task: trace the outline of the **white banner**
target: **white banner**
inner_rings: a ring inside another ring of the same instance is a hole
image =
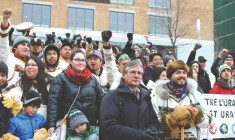
[[[208,130],[204,130],[204,138],[210,139],[215,138],[235,138],[235,96],[233,95],[229,95],[209,94],[203,94],[209,110],[211,114],[213,119],[211,124],[209,125]]]

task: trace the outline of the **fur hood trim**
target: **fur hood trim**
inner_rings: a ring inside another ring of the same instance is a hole
[[[159,80],[156,83],[154,91],[153,89],[153,94],[160,96],[160,98],[164,99],[168,99],[170,95],[169,89],[164,88],[166,84],[167,83],[171,80]],[[188,78],[187,79],[187,83],[186,90],[189,91],[189,95],[190,94],[197,91],[198,84],[197,83],[195,80]]]

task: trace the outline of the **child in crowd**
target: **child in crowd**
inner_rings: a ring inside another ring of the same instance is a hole
[[[75,109],[71,111],[69,115],[69,123],[72,130],[71,135],[67,137],[67,140],[98,140],[99,138],[98,132],[94,126],[90,126],[89,123],[88,119],[86,117],[80,110]]]
[[[38,93],[36,91],[32,90],[29,90],[25,95],[23,102],[23,111],[19,113],[16,117],[10,119],[9,122],[9,127],[8,134],[5,135],[5,139],[8,138],[6,139],[12,140],[12,137],[16,136],[17,137],[21,140],[35,139],[35,136],[39,134],[39,136],[43,132],[41,128],[45,125],[46,121],[44,117],[42,115],[38,114],[37,113],[39,106],[40,108],[41,100]],[[46,137],[46,133],[44,138],[45,139]],[[11,136],[9,135],[12,134]]]
[[[0,138],[1,138],[3,134],[7,133],[8,129],[8,121],[12,116],[10,109],[4,106],[3,94],[2,94],[4,90],[7,86],[8,70],[8,68],[6,64],[2,61],[0,61],[0,94],[1,92],[0,99]]]

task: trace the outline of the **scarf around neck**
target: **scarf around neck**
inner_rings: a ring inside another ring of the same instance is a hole
[[[64,70],[64,72],[69,79],[73,82],[81,86],[83,84],[90,82],[92,77],[92,73],[85,67],[83,71],[80,73],[78,73],[73,70],[71,66],[68,66],[68,68]]]
[[[24,58],[21,57],[14,52],[13,51],[14,56],[19,59],[25,63],[29,60],[30,57],[28,56]]]
[[[185,92],[186,88],[186,85],[183,86],[183,87],[175,85],[171,82],[171,81],[167,83],[167,87],[173,92],[171,93],[174,93],[177,99],[181,98]]]

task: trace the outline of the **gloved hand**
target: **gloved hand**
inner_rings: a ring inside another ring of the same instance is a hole
[[[93,45],[92,44],[88,44],[88,46],[86,48],[86,54],[87,54],[91,51],[93,50]]]
[[[3,95],[3,99],[2,103],[4,107],[8,108],[12,108],[13,104],[15,103],[15,99],[12,97],[8,97],[5,95]]]
[[[48,136],[49,138],[49,134],[45,128],[40,128],[42,129],[36,130],[36,132],[34,134],[33,140],[45,140]]]
[[[17,64],[15,66],[15,71],[21,72],[25,70],[24,69],[21,65]]]
[[[91,37],[87,37],[86,40],[88,43],[89,44],[93,43],[92,42],[92,38]]]
[[[102,41],[107,42],[109,41],[112,36],[112,32],[109,30],[104,30],[104,32],[103,30],[101,34],[102,36]]]
[[[158,138],[158,133],[153,131],[150,129],[146,129],[145,131],[144,129],[142,136],[142,140],[157,140]]]
[[[195,44],[193,51],[197,51],[198,49],[202,47],[201,44]]]
[[[195,122],[194,120],[195,125],[200,123],[204,120],[204,116],[202,110],[199,108],[197,108],[198,111],[196,115],[195,116]]]
[[[9,133],[3,135],[3,140],[21,140],[19,138]]]
[[[172,114],[163,114],[161,118],[161,130],[163,130],[165,135],[172,137],[176,137],[179,133],[180,131],[179,127],[176,123],[176,120],[173,119],[171,115]]]
[[[179,106],[175,108],[171,115],[172,115],[172,118],[177,122],[175,123],[179,126],[186,127],[184,126],[189,125],[191,127],[195,126],[195,118],[199,111],[198,109],[194,107],[189,105],[184,105],[186,106]],[[201,118],[200,119],[201,121]]]
[[[127,35],[128,41],[132,41],[133,39],[133,33],[127,33]]]
[[[185,120],[187,117],[189,119],[191,117],[190,106],[178,106],[176,107],[175,107],[173,112],[171,114],[172,118],[177,121]]]
[[[12,113],[14,117],[22,110],[23,106],[21,103],[15,102],[12,107],[11,109],[11,113]]]

